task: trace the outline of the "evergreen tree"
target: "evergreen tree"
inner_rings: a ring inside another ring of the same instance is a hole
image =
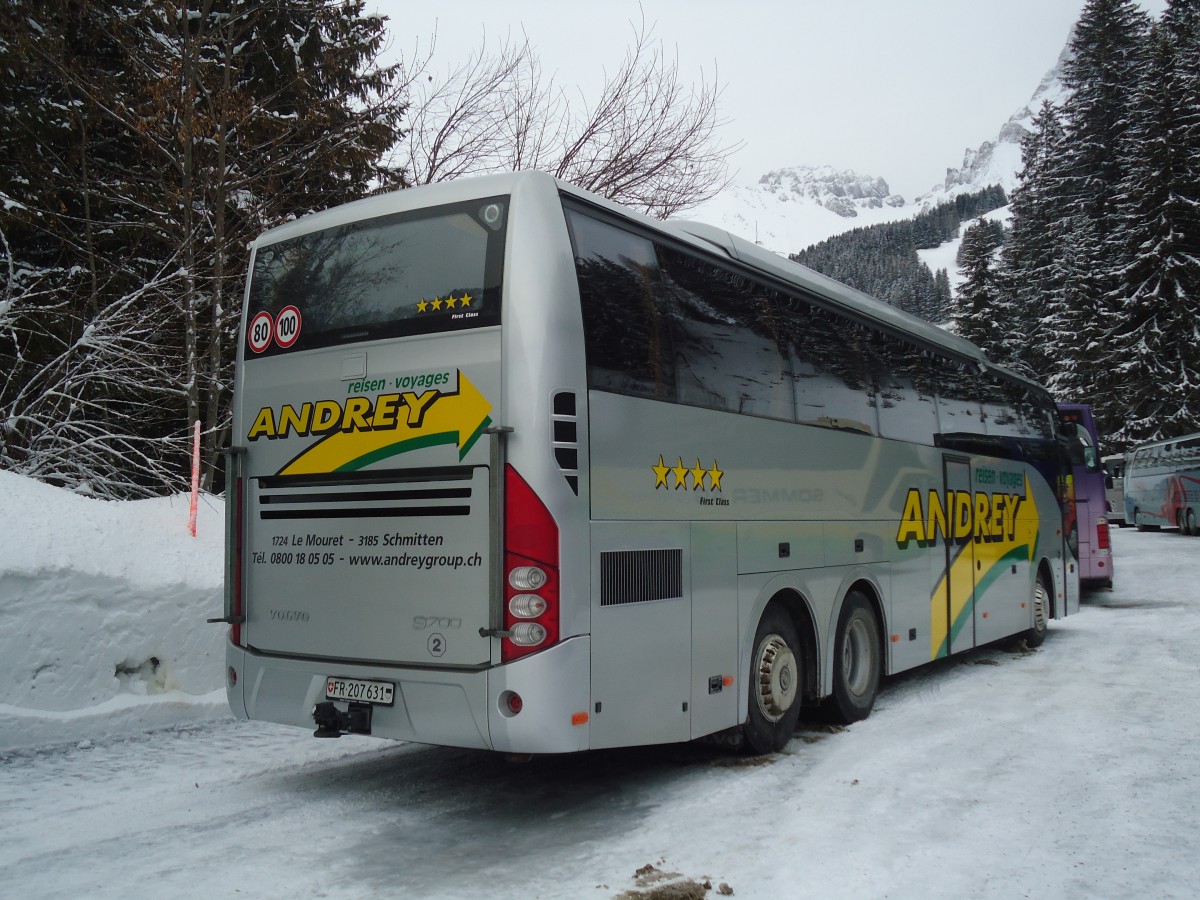
[[[1071,57],[1064,66],[1063,81],[1072,92],[1063,104],[1064,152],[1061,162],[1063,194],[1069,224],[1060,239],[1060,288],[1051,301],[1057,312],[1056,332],[1052,335],[1051,358],[1058,365],[1051,382],[1061,397],[1096,403],[1103,395],[1103,370],[1112,364],[1105,338],[1111,329],[1112,248],[1108,247],[1116,222],[1118,189],[1125,176],[1125,162],[1117,149],[1130,123],[1130,98],[1140,78],[1149,19],[1133,0],[1089,0],[1076,26]]]
[[[995,358],[1002,358],[1007,354],[1003,344],[1004,326],[996,321],[998,292],[995,258],[1003,240],[1003,225],[980,218],[966,230],[958,254],[958,262],[962,281],[959,286],[952,319],[958,334],[974,343]]]
[[[1064,196],[1061,166],[1065,140],[1057,109],[1047,100],[1032,121],[1032,129],[1021,141],[1022,164],[1018,185],[1011,197],[1011,227],[1003,248],[999,268],[999,301],[1007,308],[1006,322],[1013,339],[1004,362],[1030,372],[1045,380],[1055,373],[1049,344],[1062,326],[1052,310],[1052,299],[1061,290],[1062,271],[1058,264],[1063,244],[1063,224],[1069,218]]]
[[[0,466],[106,496],[151,493],[177,487],[186,473],[191,422],[204,420],[211,467],[216,445],[226,442],[232,352],[248,241],[269,224],[361,195],[390,176],[378,162],[399,137],[398,69],[374,65],[384,37],[383,20],[365,14],[365,0],[191,0],[187,2],[103,4],[89,0],[14,0],[0,7],[0,64],[16,76],[0,85],[0,189],[3,193],[0,254],[0,421],[7,423],[0,444]]]
[[[1200,430],[1200,13],[1193,2],[1173,2],[1153,34],[1147,68],[1133,97],[1131,122],[1119,147],[1125,172],[1118,197],[1121,213],[1112,244],[1126,264],[1116,272],[1119,279],[1109,301],[1117,311],[1109,342],[1115,361],[1103,409],[1120,443],[1160,439]]]

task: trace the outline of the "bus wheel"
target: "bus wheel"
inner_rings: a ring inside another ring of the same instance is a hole
[[[835,653],[832,692],[827,702],[830,714],[836,721],[846,724],[866,718],[872,710],[878,691],[882,669],[880,626],[873,605],[863,593],[854,590],[847,597],[840,612],[835,642]]]
[[[749,681],[749,715],[743,729],[746,748],[756,754],[765,754],[782,748],[792,736],[799,716],[801,701],[801,685],[800,644],[794,623],[781,607],[773,603],[767,606],[756,631]]]
[[[1027,646],[1033,648],[1040,646],[1044,641],[1047,633],[1050,609],[1050,592],[1045,583],[1043,575],[1039,573],[1034,586],[1032,598],[1033,616],[1034,622],[1033,627],[1023,635]]]
[[[1200,535],[1200,527],[1198,527],[1196,516],[1193,509],[1188,508],[1186,512],[1186,528],[1182,529],[1184,534],[1195,536]]]

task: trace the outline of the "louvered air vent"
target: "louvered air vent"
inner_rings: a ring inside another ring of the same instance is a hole
[[[552,428],[552,451],[556,463],[574,494],[578,497],[579,489],[579,447],[577,406],[575,393],[570,392],[559,392],[554,395],[551,420]]]
[[[600,552],[601,585],[601,606],[608,606],[678,598],[682,597],[682,549],[663,549],[656,550],[618,551]]]

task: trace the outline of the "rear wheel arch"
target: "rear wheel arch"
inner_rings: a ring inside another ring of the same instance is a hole
[[[795,627],[801,645],[802,659],[802,699],[810,703],[817,697],[819,682],[819,658],[815,620],[808,602],[798,591],[789,588],[778,591],[769,599],[767,606],[773,603],[782,607],[788,615]]]

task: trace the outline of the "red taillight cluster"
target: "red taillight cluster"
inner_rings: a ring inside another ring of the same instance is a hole
[[[1109,524],[1106,519],[1100,518],[1096,524],[1096,530],[1097,546],[1099,550],[1106,551],[1111,549]]]
[[[559,640],[559,569],[558,528],[547,508],[520,475],[510,466],[505,467],[504,633],[501,650],[502,662],[509,662],[554,644]]]

